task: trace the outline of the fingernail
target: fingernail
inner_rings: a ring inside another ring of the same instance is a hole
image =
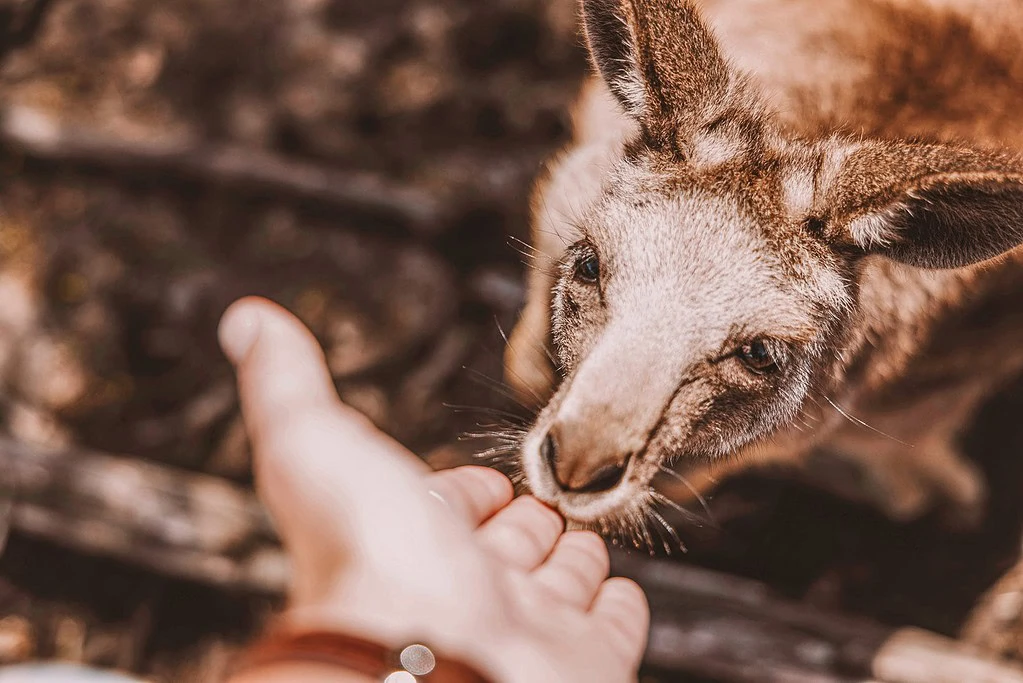
[[[227,310],[221,320],[218,332],[220,344],[225,354],[232,363],[236,365],[247,355],[258,337],[261,325],[260,314],[254,305],[242,302],[234,304]]]

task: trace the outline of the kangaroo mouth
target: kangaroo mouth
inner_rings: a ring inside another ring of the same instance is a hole
[[[557,482],[554,473],[542,456],[538,437],[531,435],[522,444],[520,455],[525,481],[530,493],[562,514],[569,529],[587,529],[628,542],[644,544],[675,550],[685,547],[677,530],[679,525],[717,528],[717,521],[703,493],[716,481],[697,464],[690,468],[671,468],[662,464],[655,454],[644,452],[643,457],[632,457],[620,481],[612,488],[597,492],[564,490]]]
[[[522,444],[521,461],[526,483],[532,495],[559,511],[571,525],[600,530],[601,526],[626,516],[628,510],[648,498],[653,474],[636,458],[630,458],[620,479],[613,487],[598,491],[566,490],[559,485],[550,466],[541,454],[542,450],[539,437],[531,435]]]

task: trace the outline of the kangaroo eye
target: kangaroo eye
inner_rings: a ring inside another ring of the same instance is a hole
[[[590,284],[596,283],[600,275],[600,264],[597,255],[588,255],[579,260],[576,265],[575,274],[580,281]]]
[[[747,367],[754,372],[760,374],[775,372],[778,368],[776,360],[764,340],[757,339],[741,347],[738,352],[738,356]]]

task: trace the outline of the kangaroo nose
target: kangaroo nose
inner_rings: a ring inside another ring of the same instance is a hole
[[[559,487],[565,491],[579,493],[597,493],[612,489],[623,479],[630,456],[614,461],[602,461],[590,462],[585,456],[572,458],[560,457],[557,437],[553,428],[551,428],[540,445],[540,455],[550,468]]]

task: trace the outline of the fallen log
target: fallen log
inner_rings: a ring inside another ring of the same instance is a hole
[[[635,579],[645,590],[653,612],[645,663],[658,670],[686,672],[732,683],[854,683],[1023,683],[1023,670],[1009,663],[987,659],[973,646],[920,629],[888,627],[868,620],[825,611],[775,596],[766,586],[755,581],[675,563],[613,553],[613,572]]]
[[[287,580],[286,561],[279,548],[270,521],[250,491],[216,477],[183,471],[144,461],[77,450],[48,450],[0,438],[0,497],[13,501],[8,514],[11,529],[94,555],[109,556],[168,575],[232,589],[274,594],[284,593]]]
[[[914,628],[898,629],[780,598],[756,581],[667,561],[614,551],[613,572],[634,578],[646,591],[653,611],[645,665],[664,673],[696,675],[731,683],[1023,683],[1023,669],[984,657],[964,643]],[[272,526],[251,491],[212,476],[175,470],[158,464],[81,450],[45,450],[0,438],[1,493],[11,502],[9,520],[13,530],[87,553],[113,557],[168,575],[239,591],[281,595],[287,587],[287,560],[274,539]]]

